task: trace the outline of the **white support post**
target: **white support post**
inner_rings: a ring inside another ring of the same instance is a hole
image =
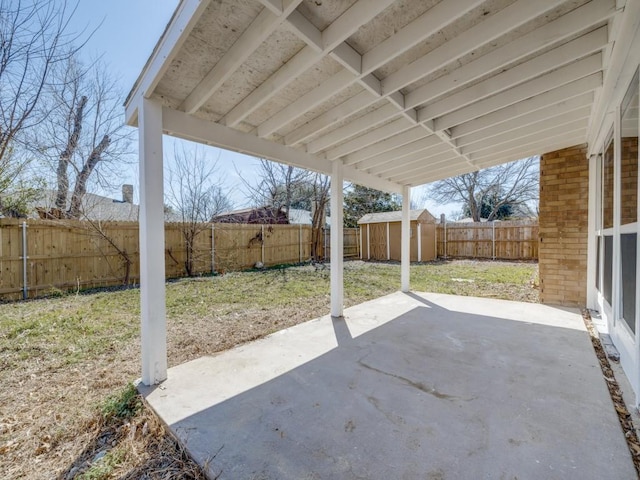
[[[387,256],[387,260],[389,260],[391,259],[390,254],[390,225],[388,221],[386,224],[386,244]]]
[[[416,231],[417,239],[417,250],[418,250],[417,254],[418,258],[418,262],[422,262],[422,241],[421,228],[421,224],[417,223]]]
[[[330,239],[331,245],[330,271],[331,295],[331,317],[343,317],[343,165],[339,160],[332,163],[330,208],[331,210],[331,235]]]
[[[367,224],[367,259],[370,260],[371,258],[370,247],[371,243],[370,232],[370,224]]]
[[[587,241],[587,290],[586,294],[587,302],[587,307],[597,311],[596,277],[595,279],[597,253],[596,252],[596,210],[597,180],[596,176],[597,160],[597,155],[593,155],[589,158],[588,201],[588,226],[587,230],[588,234]]]
[[[146,385],[153,385],[167,379],[166,313],[165,300],[165,251],[163,179],[162,122],[162,109],[160,105],[144,98],[138,108],[139,140],[140,210],[140,276],[141,324],[142,382]]]
[[[401,238],[401,292],[409,292],[410,288],[410,186],[403,186],[402,205]]]

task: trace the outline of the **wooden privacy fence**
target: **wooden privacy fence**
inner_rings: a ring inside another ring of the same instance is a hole
[[[140,274],[139,259],[138,224],[134,222],[95,222],[63,221],[0,219],[0,299],[14,299],[41,296],[65,290],[139,283]],[[308,261],[312,254],[313,230],[309,225],[254,225],[232,224],[201,224],[197,226],[193,242],[192,254],[188,256],[183,224],[169,223],[165,225],[165,262],[167,279],[187,276],[187,262],[192,274],[206,274],[251,268],[259,262],[266,266]],[[359,256],[358,244],[351,230],[345,233],[345,255]],[[318,253],[321,258],[325,256],[321,240]],[[322,238],[329,242],[328,234]]]
[[[358,228],[343,228],[343,258],[360,258],[360,252],[361,244],[359,230]],[[326,260],[330,260],[330,247],[331,233],[329,228],[325,228],[323,231],[323,253],[322,257]]]
[[[437,253],[439,258],[478,258],[516,260],[534,260],[538,258],[538,222],[527,222],[505,221],[503,222],[466,223],[446,223],[437,225]]]

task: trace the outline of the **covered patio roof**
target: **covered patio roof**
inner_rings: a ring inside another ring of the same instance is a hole
[[[141,207],[140,212],[141,304],[143,382],[148,385],[166,380],[166,320],[164,295],[163,174],[162,134],[167,134],[331,175],[331,315],[339,318],[343,314],[342,243],[344,180],[402,195],[401,250],[401,291],[409,292],[410,192],[414,186],[532,155],[541,154],[587,142],[592,156],[602,142],[633,73],[624,65],[636,45],[640,19],[640,0],[182,0],[126,101],[127,123],[139,126]],[[588,248],[593,259],[596,246],[592,237]]]
[[[594,140],[598,135],[604,111],[601,92],[611,68],[619,68],[611,58],[613,40],[634,22],[633,15],[621,16],[625,2],[613,0],[422,0],[182,0],[126,102],[127,122],[135,126],[142,98],[162,103],[162,128],[164,133],[329,174],[335,161],[342,163],[344,179],[400,194],[403,186],[414,186],[481,168]],[[626,2],[637,10],[639,2]]]

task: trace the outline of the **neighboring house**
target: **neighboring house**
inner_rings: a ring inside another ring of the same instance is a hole
[[[402,211],[397,211],[366,214],[358,220],[362,245],[361,252],[361,258],[379,260],[401,260],[401,229]],[[436,218],[425,209],[410,210],[410,261],[427,261],[436,259]]]
[[[132,221],[137,222],[139,215],[139,206],[133,203],[133,186],[126,184],[122,186],[122,199],[116,199],[91,193],[86,193],[83,198],[82,203],[82,209],[83,215],[86,219],[102,221]],[[61,216],[57,211],[55,207],[56,190],[43,190],[41,197],[32,203],[30,217],[49,219],[57,219]],[[66,203],[68,207],[71,193]]]
[[[275,209],[271,207],[264,206],[259,207],[243,209],[225,212],[215,216],[210,220],[214,223],[227,223],[250,224],[288,224],[289,222],[283,209]]]

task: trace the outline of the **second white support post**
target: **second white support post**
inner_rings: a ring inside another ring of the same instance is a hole
[[[401,292],[409,292],[410,288],[410,186],[403,186],[402,205],[401,238]]]
[[[138,110],[139,138],[140,211],[140,281],[142,380],[145,385],[157,384],[167,378],[166,313],[165,300],[165,245],[164,222],[163,173],[162,126],[162,105],[150,100],[143,99]]]
[[[332,163],[330,209],[331,207],[330,264],[331,306],[331,317],[343,317],[343,208],[343,166],[340,159]]]

